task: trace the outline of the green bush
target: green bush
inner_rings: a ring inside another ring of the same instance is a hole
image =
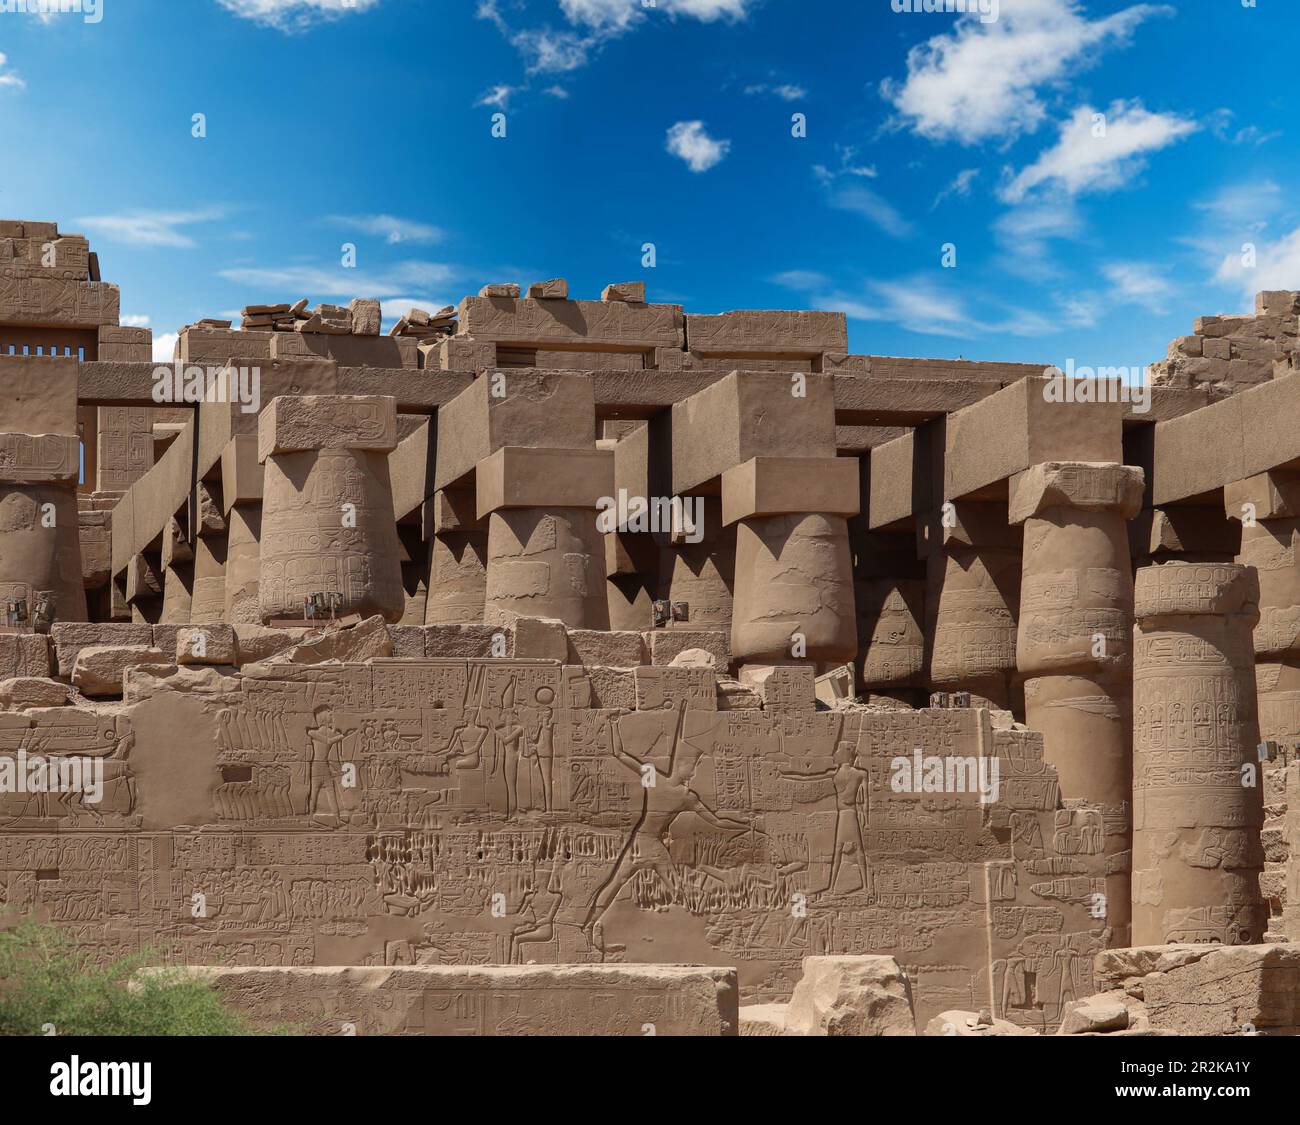
[[[51,1024],[55,1034],[101,1036],[223,1036],[261,1034],[240,1015],[224,1007],[217,993],[205,983],[162,968],[132,981],[133,975],[157,959],[147,952],[126,956],[106,965],[96,965],[88,952],[78,948],[54,927],[27,922],[0,933],[0,1035],[44,1035]]]

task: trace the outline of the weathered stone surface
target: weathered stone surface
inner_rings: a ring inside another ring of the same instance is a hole
[[[786,1034],[810,1036],[837,1036],[916,1035],[910,981],[892,957],[815,956],[803,958],[803,975],[792,994],[786,1021]]]
[[[930,1020],[921,1034],[928,1037],[994,1037],[1035,1035],[1034,1031],[992,1016],[987,1010],[978,1013],[961,1010],[950,1010],[939,1014]]]
[[[77,653],[71,679],[74,685],[87,696],[120,696],[123,689],[123,673],[129,669],[144,665],[168,665],[172,660],[159,649],[144,645],[121,646],[86,646]]]
[[[17,677],[0,680],[0,704],[9,709],[18,710],[33,707],[53,707],[69,704],[71,691],[68,685],[52,679],[39,677]]]
[[[1151,1027],[1190,1035],[1300,1034],[1300,948],[1284,944],[1242,946],[1166,947],[1112,951],[1099,955],[1098,962],[1113,977],[1136,968],[1152,967],[1143,976],[1125,978],[1126,985],[1140,992]]]
[[[1058,1034],[1065,1035],[1121,1031],[1129,1027],[1129,1010],[1125,1004],[1116,999],[1098,996],[1071,1002],[1067,1007]]]
[[[233,625],[214,624],[178,628],[175,643],[175,661],[181,665],[232,665],[237,663],[238,642]]]
[[[307,665],[338,661],[356,662],[392,656],[392,644],[387,625],[383,618],[374,616],[356,624],[328,630],[318,637],[310,637],[289,651],[287,658],[290,663]]]
[[[263,1027],[295,1027],[305,1011],[315,1010],[303,1031],[314,1034],[531,1035],[736,1036],[739,1032],[738,990],[734,970],[693,966],[625,965],[431,966],[332,968],[240,968],[186,967],[185,972],[212,985],[227,1003]]]
[[[51,671],[51,653],[50,638],[44,635],[11,633],[0,635],[0,675],[7,679],[17,677],[47,677]],[[70,674],[70,665],[67,673],[60,671],[62,675]]]

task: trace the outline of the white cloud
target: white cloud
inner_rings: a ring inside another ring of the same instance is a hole
[[[936,197],[932,209],[936,208],[942,201],[954,195],[964,197],[969,195],[973,182],[980,174],[980,168],[968,168],[960,171],[950,184],[941,191]]]
[[[159,335],[154,335],[152,342],[152,360],[156,363],[170,363],[173,359],[175,347],[178,341],[178,333],[167,333]]]
[[[1057,276],[1059,272],[1050,262],[1050,247],[1053,240],[1078,238],[1084,226],[1072,198],[1059,196],[1037,200],[1014,208],[999,217],[993,225],[993,231],[1002,252],[1001,265],[1011,273],[1037,281]]]
[[[673,17],[681,15],[709,23],[721,19],[744,19],[755,0],[658,0],[651,9],[640,0],[560,0],[560,8],[570,22],[600,29],[614,28],[622,31],[636,26],[645,19],[649,11],[657,10]]]
[[[1233,145],[1248,144],[1258,146],[1266,143],[1282,135],[1281,131],[1266,131],[1254,124],[1235,128],[1233,123],[1236,114],[1229,108],[1220,108],[1208,115],[1206,123],[1216,138]]]
[[[827,201],[832,208],[860,215],[894,237],[902,237],[911,232],[911,225],[890,202],[878,193],[862,184],[849,183],[832,186]]]
[[[120,325],[127,327],[147,327],[150,323],[150,316],[142,314],[134,314],[120,316]]]
[[[1193,204],[1194,209],[1206,213],[1212,221],[1237,230],[1250,230],[1261,229],[1270,217],[1276,214],[1283,202],[1282,188],[1275,181],[1251,179],[1241,183],[1226,186],[1210,199],[1199,201]]]
[[[1071,325],[1077,327],[1094,327],[1106,310],[1104,298],[1093,290],[1053,295],[1053,299],[1065,320]]]
[[[420,221],[401,218],[385,214],[353,216],[330,215],[328,220],[336,225],[358,229],[367,234],[383,238],[390,245],[408,242],[415,243],[434,243],[442,240],[444,233],[440,228]]]
[[[917,334],[957,338],[1012,335],[1023,337],[1047,336],[1058,330],[1055,321],[1036,312],[1015,307],[989,309],[990,315],[982,319],[955,285],[939,283],[932,276],[919,274],[886,281],[872,280],[866,283],[864,295],[856,295],[839,290],[828,291],[816,283],[825,279],[813,271],[796,271],[784,275],[792,289],[803,292],[808,303],[816,308],[845,312],[850,319],[898,325]]]
[[[413,308],[419,308],[430,313],[436,313],[449,303],[444,300],[426,297],[385,297],[381,302],[381,310],[382,318],[386,321],[394,321],[405,315]]]
[[[1300,290],[1300,227],[1296,227],[1275,242],[1254,246],[1254,265],[1249,265],[1244,252],[1234,251],[1224,256],[1215,275],[1215,280],[1232,286],[1240,293],[1248,308],[1253,308],[1253,295],[1258,292],[1272,290]]]
[[[769,94],[782,100],[789,102],[799,101],[807,97],[807,90],[802,86],[791,83],[772,85],[761,83],[747,85],[743,91],[746,96],[763,96]]]
[[[216,0],[222,7],[239,17],[283,31],[299,31],[317,23],[367,11],[377,6],[382,0]]]
[[[600,37],[585,37],[570,31],[557,31],[546,28],[516,32],[510,36],[510,42],[525,60],[527,72],[531,75],[569,73],[586,65],[593,49],[599,45]]]
[[[935,36],[908,51],[906,79],[901,82],[883,81],[880,92],[895,107],[899,122],[926,139],[974,144],[989,139],[1011,139],[1037,129],[1048,113],[1039,95],[1040,88],[1063,81],[1071,73],[1093,62],[1105,47],[1126,43],[1136,27],[1151,16],[1173,12],[1171,8],[1142,3],[1096,21],[1085,18],[1079,0],[1001,0],[998,20],[983,24],[975,13],[958,18],[955,32]]]
[[[836,144],[835,149],[840,158],[839,166],[833,169],[823,164],[813,164],[813,173],[823,184],[830,185],[839,177],[844,176],[873,179],[877,177],[877,168],[873,165],[868,166],[855,164],[857,153],[856,147]]]
[[[666,150],[685,161],[692,172],[703,173],[720,163],[728,154],[731,144],[730,140],[717,140],[708,134],[703,121],[677,122],[667,130]]]
[[[606,43],[639,29],[655,12],[673,19],[683,17],[705,23],[743,20],[758,0],[659,0],[650,8],[640,0],[559,0],[560,11],[570,26],[562,29],[545,26],[514,30],[502,14],[498,0],[479,0],[476,16],[491,22],[524,59],[529,75],[568,73],[583,67]]]
[[[1165,148],[1196,131],[1199,127],[1194,121],[1171,114],[1150,113],[1138,102],[1112,102],[1101,123],[1099,114],[1090,106],[1081,106],[1062,124],[1058,141],[1002,188],[999,194],[1007,202],[1020,202],[1034,189],[1046,184],[1055,185],[1072,196],[1089,191],[1112,191],[1144,168],[1146,154]]]
[[[792,290],[801,291],[808,291],[828,288],[831,283],[830,279],[818,271],[794,269],[780,273],[770,278],[773,283]]]
[[[25,88],[25,82],[19,75],[7,68],[7,56],[0,51],[0,88]]]
[[[477,107],[487,106],[504,110],[508,108],[509,101],[512,96],[519,88],[506,84],[500,84],[490,88],[473,103]]]
[[[561,86],[557,85],[553,85],[544,89],[543,93],[560,100],[568,100],[571,96],[568,90]]]
[[[280,297],[309,295],[315,297],[365,296],[391,300],[407,293],[420,291],[428,286],[447,286],[457,275],[457,271],[447,264],[406,260],[375,272],[311,265],[293,265],[278,267],[239,266],[218,271],[220,277],[257,290],[261,294]]]
[[[1110,263],[1103,266],[1102,271],[1112,287],[1112,296],[1116,301],[1141,306],[1154,313],[1162,315],[1169,312],[1169,302],[1174,292],[1174,286],[1149,263],[1127,261]]]
[[[141,246],[155,246],[181,249],[192,248],[197,245],[194,239],[179,228],[213,221],[222,218],[225,213],[219,207],[196,211],[156,212],[140,211],[114,215],[84,217],[76,220],[77,225],[100,237],[111,241]]]

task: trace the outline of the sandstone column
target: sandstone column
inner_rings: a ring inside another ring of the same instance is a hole
[[[160,623],[188,624],[191,620],[193,597],[194,573],[194,552],[191,546],[185,539],[180,523],[174,517],[169,520],[163,535],[161,554],[161,564],[163,568],[163,601]]]
[[[79,440],[77,434],[77,361],[73,358],[7,356],[0,360],[4,388],[0,409],[0,612],[8,600],[26,602],[28,624],[33,621],[39,601],[49,601],[56,621],[85,621],[87,616],[81,561],[77,490],[80,467]]]
[[[1007,526],[1007,508],[1000,503],[960,501],[946,505],[925,526],[929,536],[925,604],[929,643],[929,685],[934,691],[963,691],[998,708],[1011,709],[1015,696],[1017,619],[1021,576],[1019,529]]]
[[[852,662],[858,650],[852,567],[847,520],[860,510],[859,460],[836,457],[834,377],[818,374],[736,371],[673,406],[671,421],[671,483],[674,496],[706,496],[705,540],[709,532],[707,499],[721,492],[722,528],[735,530],[731,612],[731,656],[743,677],[760,677],[764,669],[779,664],[831,665]],[[672,561],[671,585],[674,598],[682,583],[681,567],[690,558],[680,551]],[[726,583],[725,564],[713,571]],[[698,572],[712,580],[708,566]]]
[[[1134,715],[1133,944],[1142,945],[1187,942],[1255,943],[1262,939],[1267,913],[1260,894],[1262,799],[1251,632],[1258,620],[1259,579],[1250,567],[1172,562],[1139,570],[1135,584]]]
[[[609,629],[609,612],[605,581],[605,546],[597,521],[598,500],[613,493],[613,454],[609,450],[503,447],[479,463],[476,470],[477,512],[488,521],[484,622],[495,625],[511,625],[519,616],[558,619],[570,628]]]
[[[1297,565],[1297,543],[1300,539],[1300,474],[1271,471],[1228,485],[1224,491],[1225,514],[1241,524],[1241,548],[1236,562],[1256,568],[1260,589],[1260,620],[1253,633],[1261,738],[1293,749],[1300,744],[1300,569]]]
[[[821,664],[851,661],[857,654],[857,631],[847,519],[859,510],[858,468],[856,458],[792,458],[763,456],[750,459],[722,475],[723,523],[736,525],[736,574],[732,621],[732,657],[739,664],[769,664],[798,660]]]
[[[457,490],[439,490],[428,502],[432,528],[425,624],[483,623],[487,581],[487,529],[477,518],[474,493],[467,489]]]
[[[386,454],[396,447],[396,399],[377,396],[282,396],[275,398],[259,417],[259,458],[264,466],[259,591],[261,620],[302,616],[304,598],[314,593],[339,594],[338,614],[380,615],[394,624],[402,617],[405,601],[400,572],[400,554]]]
[[[1024,526],[1016,666],[1023,677],[1027,726],[1044,734],[1044,759],[1057,769],[1062,797],[1099,807],[1103,831],[1095,846],[1106,859],[1106,925],[1112,930],[1111,945],[1128,946],[1131,891],[1128,854],[1131,846],[1132,738],[1131,640],[1133,623],[1133,591],[1127,523],[1141,508],[1144,485],[1142,469],[1108,463],[1053,462],[1036,465],[1009,480],[1009,520]]]
[[[681,529],[660,534],[659,569],[661,577],[661,599],[689,607],[686,620],[666,622],[664,628],[731,633],[733,618],[737,533],[735,527],[722,526],[720,497],[714,496],[685,496],[681,498],[684,510],[702,511],[702,521],[688,534]]]
[[[223,482],[215,479],[196,482],[196,520],[190,618],[191,623],[219,623],[225,620],[226,597],[225,590],[228,549],[228,524],[224,513],[222,500]]]

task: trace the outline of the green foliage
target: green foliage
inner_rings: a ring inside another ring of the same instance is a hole
[[[94,963],[89,953],[76,947],[54,927],[27,922],[0,932],[0,1035],[44,1035],[51,1024],[55,1034],[101,1036],[207,1036],[260,1034],[241,1016],[225,1008],[216,992],[205,983],[163,968],[132,978],[153,960],[148,952],[130,955],[102,966]]]

